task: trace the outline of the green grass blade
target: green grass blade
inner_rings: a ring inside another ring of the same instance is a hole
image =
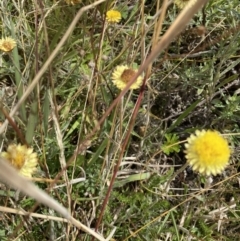
[[[12,50],[13,56],[13,63],[15,67],[15,81],[17,88],[17,95],[19,99],[22,97],[23,93],[23,88],[22,77],[20,67],[20,60],[18,52],[18,48],[16,47]],[[26,117],[26,113],[25,104],[23,103],[20,108],[20,113],[23,121],[25,122],[27,118]],[[15,25],[13,23],[12,19],[10,20],[11,26],[11,32],[12,36],[16,41],[17,37],[14,30],[15,29]]]
[[[191,113],[192,112],[201,100],[198,100],[196,101],[181,114],[173,124],[169,127],[167,131],[168,133],[170,132],[179,125],[180,125],[184,118],[188,116],[190,112]]]

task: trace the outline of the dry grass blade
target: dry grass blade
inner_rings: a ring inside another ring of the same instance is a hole
[[[66,41],[71,34],[74,28],[78,22],[83,13],[88,10],[92,8],[93,8],[101,3],[107,1],[105,0],[99,0],[92,4],[86,6],[80,9],[73,20],[68,29],[57,46],[51,54],[40,70],[26,90],[25,92],[19,100],[17,104],[15,105],[10,114],[10,117],[13,117],[22,104],[33,90],[39,81],[40,79],[46,71],[53,60],[57,55],[59,51]],[[8,121],[6,120],[0,128],[0,133],[1,135],[4,131],[7,125]]]
[[[65,208],[47,194],[47,193],[40,189],[31,182],[27,180],[18,174],[16,170],[1,157],[0,158],[0,180],[9,185],[15,189],[19,190],[29,196],[37,200],[38,202],[43,204],[55,210],[70,222],[75,225],[75,226],[92,235],[96,238],[101,241],[104,241],[105,239],[95,232],[89,228],[73,218],[71,216],[66,208]]]
[[[177,18],[156,46],[157,47],[153,47],[153,50],[150,55],[146,60],[141,66],[138,72],[135,76],[126,86],[120,94],[115,100],[100,121],[99,126],[105,118],[104,117],[108,115],[116,104],[118,103],[122,96],[126,93],[129,88],[148,66],[152,65],[151,64],[161,52],[165,48],[169,45],[174,38],[184,29],[187,24],[192,18],[194,15],[208,0],[202,1],[198,0],[192,7],[191,4],[191,0],[189,3]],[[125,148],[130,137],[130,133],[129,131],[123,143],[122,149],[112,177],[110,183],[106,196],[104,200],[95,230],[97,230],[102,220],[103,215],[107,204],[109,200],[110,195],[117,173],[119,167],[125,151]],[[139,96],[138,101],[133,112],[133,116],[130,122],[134,123],[142,97],[142,92]],[[94,132],[96,128],[92,131]],[[165,3],[166,6],[166,0]]]
[[[0,213],[5,217],[0,220],[0,240],[105,240],[212,240],[238,240],[236,232],[239,228],[239,211],[240,201],[237,197],[239,192],[240,128],[239,122],[240,110],[240,69],[239,52],[240,46],[239,1],[200,0],[109,1],[103,0],[87,1],[77,0],[39,1],[35,0],[28,4],[24,1],[0,1],[0,19],[2,27],[2,36],[0,40],[0,158]],[[225,151],[218,139],[208,139],[207,146],[202,146],[201,151],[194,155],[198,165],[210,171],[214,165],[220,166],[218,150],[225,158],[223,172],[211,176],[192,165],[190,150],[191,138],[199,140],[195,133],[220,132],[224,137]],[[2,51],[6,38],[12,38],[17,43],[14,50],[7,52]],[[137,78],[143,79],[137,90],[131,88]],[[28,113],[25,119],[21,112],[23,106]],[[14,59],[14,51],[19,55]],[[29,177],[22,176],[27,172]]]
[[[21,210],[11,208],[0,206],[0,211],[4,213],[9,213],[32,217],[39,218],[47,220],[52,220],[62,222],[69,222],[69,220],[64,218],[58,217],[47,215],[45,215],[37,213],[31,213]]]
[[[31,182],[26,179],[18,174],[16,170],[1,157],[0,158],[0,179],[4,182],[12,187],[12,188],[17,189],[21,191],[27,195],[32,197],[38,201],[40,203],[42,203],[53,209],[59,213],[64,217],[68,219],[69,219],[70,215],[66,208],[62,206],[48,195],[48,194],[41,190]]]
[[[183,10],[167,31],[153,50],[150,55],[146,60],[141,66],[139,69],[138,73],[136,76],[136,78],[146,69],[149,64],[153,62],[162,51],[173,41],[176,36],[183,31],[185,27],[192,18],[199,10],[202,6],[208,2],[208,0],[198,0],[197,2],[190,7],[185,7]],[[129,86],[126,87],[126,88],[130,86],[135,80],[134,80],[130,82],[129,81]]]
[[[187,24],[202,6],[208,2],[208,0],[199,0],[190,8],[186,7],[180,14],[174,22],[170,27],[156,46],[151,53],[144,63],[141,65],[137,73],[134,78],[130,81],[128,83],[126,86],[106,111],[104,115],[99,121],[99,125],[101,125],[109,114],[110,114],[112,110],[120,100],[127,92],[129,88],[143,72],[160,54],[173,40],[185,27]],[[97,130],[100,126],[96,126],[88,137],[88,138],[92,136]],[[81,150],[85,148],[81,146],[84,144],[83,143],[80,143],[78,150]],[[0,132],[1,134],[1,130],[0,128]],[[70,158],[73,159],[74,157]]]

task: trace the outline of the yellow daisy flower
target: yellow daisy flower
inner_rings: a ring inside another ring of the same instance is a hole
[[[112,75],[112,79],[113,83],[118,89],[123,90],[126,86],[129,81],[136,75],[136,71],[130,68],[126,65],[121,65],[116,67]],[[138,89],[142,84],[143,79],[142,76],[139,76],[135,82],[130,86],[130,89]]]
[[[0,156],[4,158],[10,162],[19,172],[22,176],[28,177],[31,178],[33,173],[36,169],[36,166],[38,162],[37,158],[37,154],[35,152],[34,153],[32,148],[28,148],[24,145],[17,144],[13,144],[8,146],[7,152],[4,152],[0,153]]]
[[[121,13],[119,11],[115,10],[112,9],[112,10],[107,11],[106,16],[106,20],[110,23],[116,23],[120,22],[121,18]]]
[[[193,133],[187,140],[189,142],[185,144],[186,149],[185,151],[188,164],[193,167],[191,169],[198,171],[203,174],[209,175],[211,174],[215,175],[221,173],[227,165],[230,157],[230,149],[228,143],[218,132],[209,130],[205,131],[205,130],[201,131],[197,130],[194,135]]]
[[[196,0],[175,0],[174,3],[175,4],[176,4],[178,8],[183,9],[190,1],[191,3],[190,7],[195,4]]]
[[[9,51],[13,50],[14,47],[16,47],[16,41],[10,37],[6,37],[4,40],[4,38],[0,39],[0,50],[4,51],[5,52],[11,52]]]

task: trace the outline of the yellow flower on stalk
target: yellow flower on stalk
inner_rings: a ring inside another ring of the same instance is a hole
[[[30,178],[31,178],[33,173],[36,170],[37,162],[38,164],[37,155],[35,152],[34,153],[32,148],[28,148],[24,145],[17,144],[13,144],[8,146],[7,152],[4,152],[0,153],[0,156],[4,158],[11,163],[13,167],[14,167],[19,171],[20,175]]]
[[[192,167],[192,169],[197,171],[203,174],[209,175],[211,174],[215,175],[220,173],[224,170],[227,165],[229,161],[230,155],[230,149],[228,143],[218,132],[209,130],[205,130],[201,131],[197,130],[194,135],[193,133],[187,140],[189,142],[185,144],[186,149],[185,151],[188,164]]]
[[[190,2],[192,3],[189,5],[190,7],[196,3],[196,0],[175,0],[174,3],[175,4],[176,4],[178,8],[182,9]]]
[[[120,22],[121,18],[121,13],[119,11],[115,10],[112,9],[112,10],[107,11],[106,16],[106,20],[110,23],[116,23]]]
[[[15,46],[16,48],[16,41],[10,37],[8,37],[0,39],[0,50],[5,51],[3,52],[8,52],[12,51]]]
[[[136,75],[136,71],[126,65],[119,65],[121,66],[117,66],[113,72],[112,77],[113,84],[119,89],[122,90],[126,87],[127,83],[132,80],[132,78]],[[143,79],[142,76],[139,76],[135,82],[130,86],[130,89],[138,89],[142,84]]]

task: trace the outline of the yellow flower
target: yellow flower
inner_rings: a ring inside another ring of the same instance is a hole
[[[187,140],[189,143],[185,144],[186,150],[185,150],[187,161],[192,168],[192,169],[204,174],[208,175],[212,174],[215,175],[221,173],[227,165],[230,157],[230,149],[227,142],[218,132],[209,130],[205,131],[205,130],[201,131],[197,130],[195,134],[196,135],[192,134]]]
[[[3,52],[7,52],[11,51],[15,46],[16,48],[16,41],[10,37],[6,37],[4,40],[4,38],[0,39],[0,50],[5,51]]]
[[[77,4],[81,2],[81,0],[65,0],[65,1],[68,5],[72,4],[73,5]]]
[[[4,152],[0,153],[1,157],[3,157],[11,163],[13,167],[14,167],[18,170],[21,175],[27,177],[31,178],[33,173],[36,169],[36,166],[38,162],[37,158],[37,154],[35,152],[34,153],[32,148],[28,148],[24,145],[19,145],[21,144],[15,145],[17,144],[13,144],[8,146],[7,152]]]
[[[115,10],[109,10],[108,12],[107,10],[106,16],[106,20],[111,23],[116,23],[120,22],[121,18],[121,13],[119,11]]]
[[[191,3],[190,7],[195,4],[196,0],[175,0],[174,2],[177,6],[178,8],[183,9],[190,1]]]
[[[118,89],[123,90],[126,86],[129,81],[136,75],[136,71],[130,68],[126,65],[121,65],[116,67],[112,75],[112,79],[113,83]],[[140,75],[135,82],[130,86],[130,89],[136,89],[138,88],[142,85],[142,81],[143,79]]]

